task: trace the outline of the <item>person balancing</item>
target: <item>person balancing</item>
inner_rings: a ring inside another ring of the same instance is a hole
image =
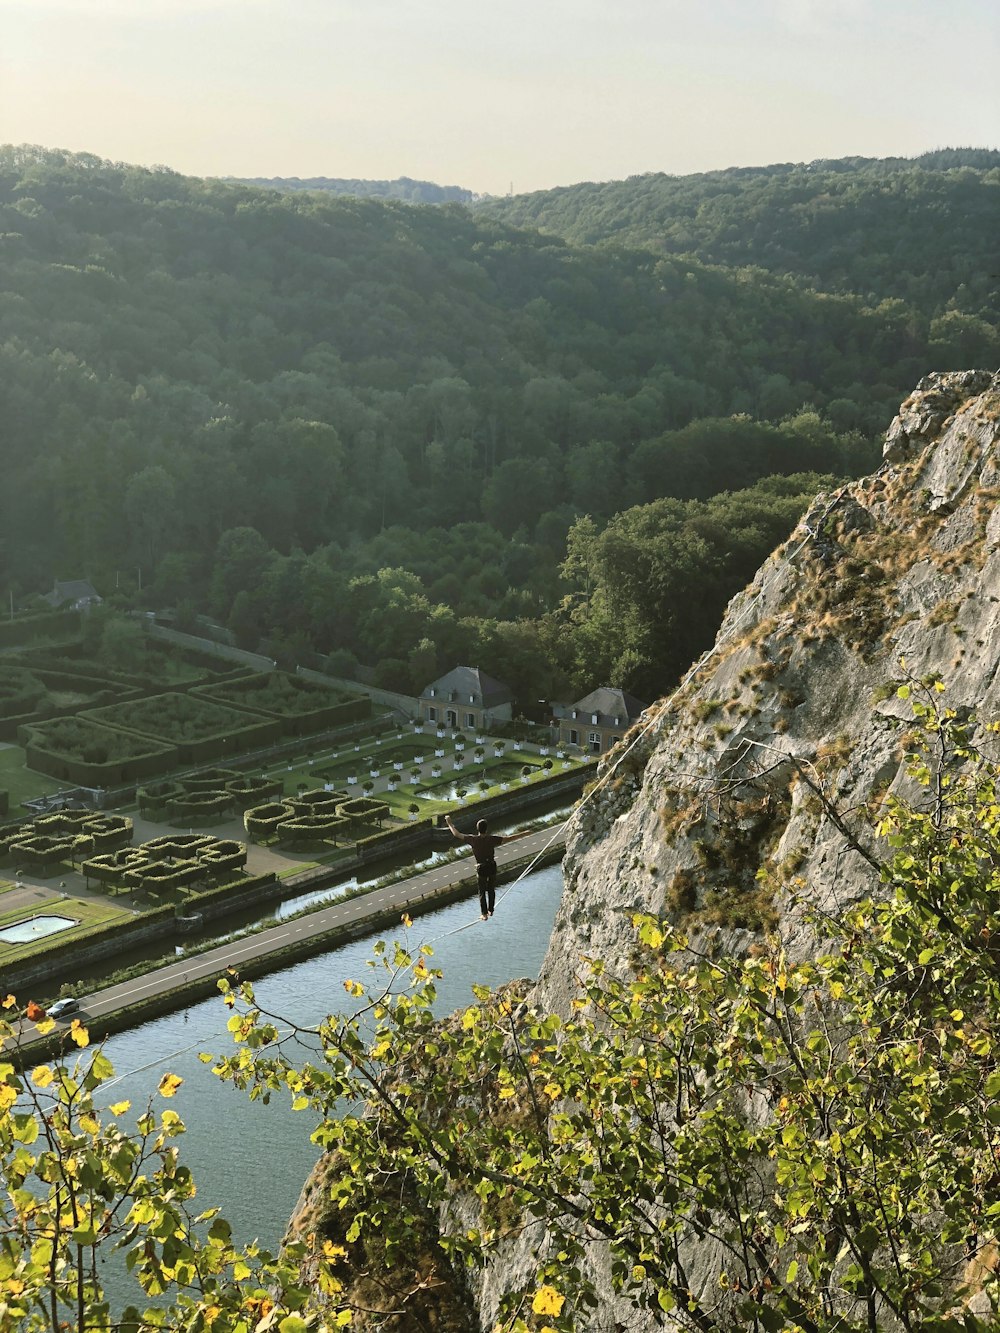
[[[503,836],[489,834],[486,819],[478,819],[475,834],[464,834],[457,829],[450,815],[445,818],[449,829],[456,839],[471,846],[477,866],[478,889],[482,920],[486,920],[494,914],[497,865],[494,852],[497,845],[528,836],[530,829],[515,834]]]

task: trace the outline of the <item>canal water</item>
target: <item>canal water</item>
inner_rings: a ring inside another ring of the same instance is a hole
[[[166,1106],[155,1092],[164,1072],[178,1074],[184,1081],[172,1105],[188,1128],[177,1144],[198,1185],[198,1209],[217,1206],[233,1226],[234,1238],[242,1244],[256,1239],[272,1250],[279,1244],[303,1184],[318,1154],[309,1137],[314,1124],[309,1112],[292,1113],[287,1098],[276,1096],[267,1107],[222,1083],[198,1057],[204,1050],[217,1055],[233,1049],[225,1026],[230,1013],[219,999],[210,999],[108,1039],[104,1048],[118,1075],[105,1091],[108,1104],[129,1098],[133,1108],[122,1118],[127,1124],[152,1099],[157,1110]],[[400,938],[413,953],[423,941],[433,945],[431,965],[443,969],[436,1008],[443,1014],[472,1001],[473,983],[495,986],[513,978],[536,976],[546,949],[562,887],[560,865],[537,871],[511,886],[500,886],[496,916],[487,923],[480,922],[476,899],[467,899],[417,918],[409,930],[382,932],[383,938]],[[314,1026],[328,1013],[350,1008],[344,981],[366,981],[373,937],[368,937],[262,978],[254,985],[260,1006],[304,1026]],[[118,1287],[117,1275],[106,1273],[109,1287]]]

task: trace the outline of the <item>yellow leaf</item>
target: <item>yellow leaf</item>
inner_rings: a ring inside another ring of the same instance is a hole
[[[557,1083],[552,1082],[545,1084],[544,1091],[547,1096],[554,1099],[560,1096],[562,1091],[561,1087]]]
[[[412,919],[408,913],[404,913],[401,918],[401,922],[406,929],[412,927],[413,923]]]
[[[92,1115],[88,1114],[84,1114],[79,1117],[79,1126],[88,1134],[95,1135],[99,1132],[100,1126],[96,1118]]]
[[[78,1019],[74,1019],[71,1024],[70,1033],[71,1038],[79,1047],[84,1048],[89,1045],[89,1034],[87,1029]]]
[[[122,1115],[130,1108],[131,1104],[129,1100],[125,1100],[113,1104],[108,1108],[111,1114],[116,1117]]]
[[[414,977],[420,980],[426,979],[431,974],[421,959],[416,964],[413,969]]]
[[[511,1087],[504,1087],[499,1090],[499,1099],[507,1099],[514,1096],[514,1089]]]
[[[543,1285],[534,1296],[532,1303],[532,1311],[537,1314],[559,1316],[566,1298],[550,1285]]]
[[[165,1097],[173,1097],[183,1082],[183,1078],[171,1073],[167,1073],[161,1078],[158,1088],[159,1093]]]
[[[15,995],[7,994],[2,1003],[2,1008],[7,1009],[14,1007],[16,1003]]]
[[[31,1076],[33,1082],[40,1088],[48,1087],[54,1081],[54,1071],[49,1065],[42,1065],[34,1069]]]

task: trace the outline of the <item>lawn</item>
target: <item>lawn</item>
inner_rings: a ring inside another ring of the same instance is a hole
[[[29,770],[25,765],[25,750],[16,746],[2,746],[0,750],[0,788],[9,791],[9,813],[11,817],[21,814],[20,805],[26,799],[55,792],[68,785],[47,776]]]
[[[72,918],[77,924],[45,938],[45,943],[65,942],[94,927],[132,918],[132,912],[104,901],[73,897],[45,899],[29,906],[22,901],[18,907],[5,908],[8,893],[20,893],[20,886],[6,880],[0,880],[0,929],[39,915],[57,915]],[[22,944],[10,944],[0,940],[0,962],[7,966],[28,957],[37,950],[40,941],[36,939]]]

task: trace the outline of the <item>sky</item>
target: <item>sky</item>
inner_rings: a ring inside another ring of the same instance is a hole
[[[991,0],[490,0],[0,0],[0,142],[37,144],[198,175],[393,178],[403,175],[497,195],[661,170],[671,174],[839,156],[909,156],[944,146],[997,147],[1000,142],[1000,6]]]

